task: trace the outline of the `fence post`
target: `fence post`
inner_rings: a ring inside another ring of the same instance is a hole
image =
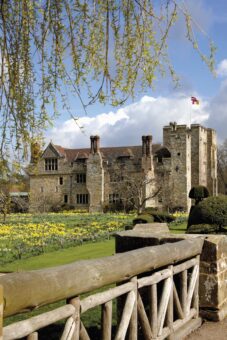
[[[4,339],[3,338],[3,288],[4,287],[0,286],[0,340]]]

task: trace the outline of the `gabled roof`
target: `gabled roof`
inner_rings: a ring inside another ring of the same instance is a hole
[[[43,158],[60,157],[65,157],[68,162],[72,162],[78,159],[88,159],[90,152],[90,148],[71,149],[65,148],[61,146],[50,143],[44,152],[42,156]],[[100,153],[101,151],[102,156],[105,160],[112,161],[118,158],[125,157],[133,159],[135,162],[142,157],[142,145],[137,146],[132,146],[112,147],[108,147],[100,148]],[[153,155],[160,148],[161,144],[153,144],[152,149]]]
[[[42,158],[51,158],[55,157],[60,158],[58,157],[63,157],[65,156],[64,152],[64,148],[60,147],[62,146],[55,145],[51,142],[50,142],[47,147],[44,151],[42,155]]]

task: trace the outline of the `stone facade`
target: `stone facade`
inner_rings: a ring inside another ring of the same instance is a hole
[[[30,211],[42,210],[46,211],[58,205],[67,204],[78,209],[88,209],[92,212],[97,211],[102,211],[104,207],[115,204],[121,200],[121,193],[119,188],[123,188],[126,181],[132,181],[137,182],[142,179],[142,191],[144,197],[149,197],[144,206],[152,206],[167,209],[178,209],[189,211],[191,202],[188,196],[189,191],[193,185],[204,185],[208,187],[210,194],[217,195],[217,158],[216,135],[214,130],[205,128],[199,125],[193,125],[189,128],[185,125],[178,125],[174,122],[163,128],[163,145],[152,143],[152,136],[143,136],[141,145],[137,146],[115,147],[104,148],[100,147],[100,136],[90,136],[90,149],[68,149],[50,143],[42,154],[39,160],[32,153],[30,168]]]

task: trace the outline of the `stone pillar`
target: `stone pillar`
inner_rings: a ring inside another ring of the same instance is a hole
[[[100,136],[91,136],[90,138],[91,142],[91,146],[90,153],[89,157],[87,161],[87,189],[89,193],[89,212],[101,212],[103,208],[104,196],[104,174],[103,161],[102,156],[100,150]]]

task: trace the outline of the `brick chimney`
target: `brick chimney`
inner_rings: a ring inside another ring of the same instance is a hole
[[[151,156],[152,152],[152,137],[153,136],[149,135],[147,136],[146,137],[146,156]]]
[[[95,137],[94,135],[94,153],[96,153],[100,151],[100,138],[97,134]]]
[[[144,157],[146,154],[146,136],[142,136],[142,156]]]
[[[142,155],[143,157],[147,156],[151,156],[152,150],[152,136],[150,135],[146,136],[142,136]]]
[[[91,144],[91,146],[90,153],[94,154],[99,152],[100,150],[100,138],[97,134],[96,136],[90,136]]]
[[[94,154],[94,136],[90,136],[90,143],[91,141],[90,149],[90,153]]]

